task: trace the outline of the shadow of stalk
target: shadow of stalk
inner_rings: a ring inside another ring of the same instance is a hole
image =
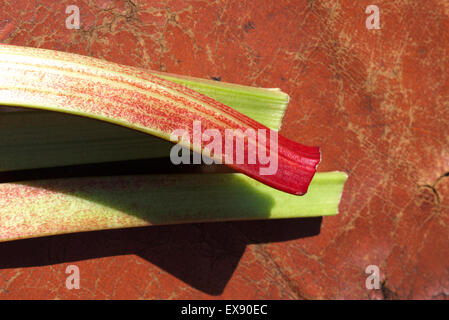
[[[113,256],[134,254],[139,256],[197,289],[212,295],[218,295],[222,293],[237,266],[239,261],[243,254],[247,245],[262,243],[278,242],[313,236],[319,234],[322,218],[310,218],[264,221],[225,222],[143,227],[126,229],[87,232],[22,240],[0,243],[0,268],[10,268],[40,266]]]

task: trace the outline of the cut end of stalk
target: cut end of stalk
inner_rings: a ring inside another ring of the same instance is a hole
[[[335,171],[336,183],[341,185],[341,191],[337,197],[338,204],[340,204],[342,196],[343,196],[344,188],[344,186],[348,178],[348,174],[345,172],[339,171]],[[336,214],[338,214],[340,213],[339,209],[339,205],[338,205],[336,210]]]

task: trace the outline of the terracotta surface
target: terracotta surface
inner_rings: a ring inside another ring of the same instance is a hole
[[[449,6],[445,0],[374,1],[380,8],[380,30],[369,30],[365,27],[367,0],[305,1],[104,1],[2,0],[0,7],[0,42],[54,49],[84,54],[130,65],[189,75],[257,86],[279,87],[292,96],[281,133],[301,143],[321,146],[323,155],[320,171],[343,170],[350,174],[337,217],[268,222],[222,223],[157,227],[87,233],[26,240],[0,244],[0,298],[9,299],[23,298],[70,299],[168,298],[172,299],[235,298],[301,299],[306,298],[447,298],[449,294],[449,148],[447,115],[449,107],[448,57],[449,43]],[[72,4],[79,5],[81,12],[81,30],[67,30],[65,7]],[[378,290],[366,290],[367,265],[379,265],[383,287]],[[65,269],[71,263],[80,267],[81,286],[80,290],[67,290]]]

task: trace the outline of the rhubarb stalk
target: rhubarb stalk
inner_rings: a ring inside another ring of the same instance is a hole
[[[39,168],[45,168],[74,165],[165,157],[169,155],[172,143],[134,130],[91,119],[54,112],[22,108],[0,107],[0,172]],[[174,82],[182,84],[225,104],[274,130],[278,130],[288,103],[289,97],[278,89],[256,88],[234,84],[158,72],[157,75]]]
[[[203,146],[193,141],[193,121],[201,121],[202,130],[213,129],[218,130],[224,138],[226,129],[239,129],[244,132],[248,129],[269,131],[267,127],[213,99],[187,87],[162,78],[142,69],[124,66],[88,57],[48,50],[0,45],[0,73],[5,76],[0,77],[0,105],[19,106],[68,113],[98,119],[134,129],[169,141],[171,132],[183,128],[190,136],[190,142],[178,141],[193,150],[201,154]],[[255,164],[245,163],[226,163],[223,159],[234,157],[235,148],[213,156],[224,162],[230,167],[274,188],[297,195],[306,193],[320,159],[319,149],[315,147],[308,147],[279,136],[278,145],[278,169],[273,175],[261,175],[260,170],[264,165],[257,160]],[[268,147],[258,139],[248,137],[248,144],[245,148],[252,146],[264,150]]]
[[[74,232],[168,224],[236,220],[275,219],[334,215],[338,213],[338,206],[347,174],[340,172],[316,173],[307,195],[299,197],[273,189],[242,174],[182,174],[71,178],[0,184],[0,241],[5,241]]]

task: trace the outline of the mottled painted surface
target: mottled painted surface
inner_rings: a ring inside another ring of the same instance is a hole
[[[322,147],[323,159],[320,170],[345,170],[349,175],[338,217],[272,222],[222,223],[117,230],[34,239],[0,244],[0,298],[288,298],[446,298],[449,294],[449,179],[448,98],[449,5],[443,0],[352,1],[175,1],[6,1],[0,6],[0,40],[7,43],[70,51],[135,66],[250,85],[280,87],[292,97],[281,132],[292,140]],[[81,9],[81,30],[65,30],[65,6],[76,3]],[[370,291],[365,288],[365,267],[377,264],[381,269],[382,289]],[[81,270],[81,289],[69,291],[65,286],[65,267],[75,263]],[[367,30],[365,8],[370,3],[380,7],[381,30]]]

